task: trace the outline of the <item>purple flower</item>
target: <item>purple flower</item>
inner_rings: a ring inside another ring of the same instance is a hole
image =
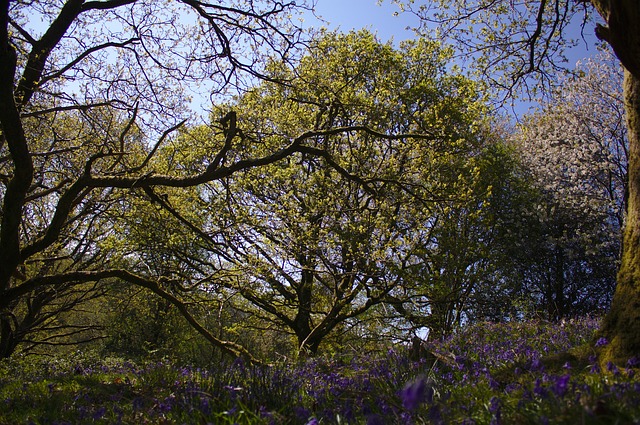
[[[295,415],[298,419],[303,420],[307,418],[311,415],[311,411],[308,409],[300,406],[296,406],[293,410],[295,414]]]
[[[519,389],[520,388],[520,384],[518,383],[510,383],[506,385],[505,389],[504,390],[506,394],[511,393]]]
[[[205,415],[210,415],[212,410],[211,409],[210,404],[208,399],[204,397],[200,399],[200,403],[199,410]]]
[[[490,412],[494,414],[499,415],[501,406],[501,401],[498,397],[494,396],[490,399],[489,410]]]
[[[531,366],[531,370],[534,371],[542,371],[544,370],[544,366],[539,358],[536,358],[532,361]]]
[[[602,337],[598,339],[595,345],[595,347],[602,347],[607,345],[608,344],[608,340],[606,338]]]
[[[500,385],[493,377],[489,376],[489,387],[493,390],[495,391],[500,389]]]
[[[173,394],[168,396],[162,401],[158,401],[157,406],[159,411],[165,413],[170,412],[172,409],[175,401],[175,397]]]
[[[314,417],[312,418],[308,421],[306,425],[318,425],[319,423],[318,419],[317,419]]]
[[[442,416],[442,413],[439,406],[438,405],[430,406],[427,416],[431,424],[439,425],[444,424],[444,420]]]
[[[132,407],[134,411],[134,412],[139,410],[143,409],[144,405],[144,399],[141,397],[137,397],[133,399],[132,403]]]
[[[556,396],[561,397],[563,397],[567,392],[568,388],[568,384],[570,380],[570,376],[569,374],[558,377],[557,377],[553,386],[552,389]]]
[[[535,395],[541,397],[545,397],[546,395],[546,390],[543,388],[541,379],[539,377],[535,382],[534,389],[533,391]]]
[[[434,390],[430,383],[423,376],[415,381],[407,384],[401,392],[401,397],[405,408],[409,410],[413,410],[417,408],[419,404],[425,401],[432,402]]]
[[[599,373],[600,371],[600,369],[597,363],[597,357],[593,355],[588,359],[591,364],[590,372],[593,373]]]

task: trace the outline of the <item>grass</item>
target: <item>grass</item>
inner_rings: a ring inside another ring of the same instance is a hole
[[[0,424],[369,424],[640,424],[640,381],[637,374],[640,361],[633,359],[622,369],[611,364],[601,369],[596,362],[594,336],[598,322],[593,319],[580,319],[557,324],[538,322],[475,325],[445,341],[428,347],[437,360],[410,361],[407,351],[400,346],[379,357],[355,356],[348,358],[315,358],[299,364],[282,364],[271,367],[249,367],[240,361],[198,369],[166,361],[137,364],[121,359],[100,359],[83,354],[62,359],[14,358],[0,363]]]

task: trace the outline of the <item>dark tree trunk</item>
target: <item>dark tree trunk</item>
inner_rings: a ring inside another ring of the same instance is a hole
[[[17,343],[9,318],[0,318],[0,359],[7,358],[11,356],[15,350]]]
[[[622,262],[618,275],[617,285],[611,308],[604,321],[602,333],[609,341],[602,356],[603,361],[611,361],[622,364],[629,358],[640,355],[640,79],[633,75],[629,71],[625,71],[625,79],[624,88],[629,144],[629,196],[623,242]]]
[[[609,43],[625,69],[624,92],[629,144],[628,187],[628,203],[623,238],[622,259],[617,281],[617,285],[611,308],[603,323],[602,333],[609,341],[601,356],[602,363],[610,361],[621,364],[640,353],[640,2],[636,0],[590,0],[607,25],[597,25],[596,36]]]
[[[315,355],[317,350],[317,344],[314,351],[309,345],[308,338],[312,331],[311,315],[313,291],[313,280],[314,278],[313,269],[306,256],[301,256],[298,261],[302,265],[301,280],[299,286],[296,290],[298,299],[298,311],[293,323],[294,331],[298,341],[298,350],[300,354],[304,355],[308,354]]]

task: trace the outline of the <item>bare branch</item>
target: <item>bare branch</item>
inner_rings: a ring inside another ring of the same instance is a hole
[[[95,46],[88,49],[57,71],[44,76],[40,79],[39,84],[42,85],[47,82],[61,77],[64,73],[77,65],[83,60],[92,54],[96,52],[110,47],[123,48],[140,41],[140,38],[135,37],[122,42],[110,42]]]
[[[37,117],[53,113],[78,110],[84,112],[85,112],[93,108],[103,107],[112,105],[118,101],[108,101],[106,102],[101,102],[89,104],[79,105],[73,105],[54,107],[36,111],[28,112],[22,112],[21,115],[22,118],[26,118]]]
[[[46,63],[51,52],[60,41],[81,11],[83,0],[68,0],[61,9],[59,14],[41,38],[33,45],[26,64],[21,78],[16,89],[15,97],[18,101],[19,108],[21,109],[28,104],[37,84],[40,80]]]
[[[23,36],[28,43],[32,45],[36,43],[36,40],[23,28],[10,17],[9,16],[9,21],[12,26],[17,29],[19,33]]]
[[[90,10],[104,10],[117,8],[125,5],[132,4],[137,2],[137,0],[110,0],[106,1],[89,1],[84,3],[81,10],[83,12]]]

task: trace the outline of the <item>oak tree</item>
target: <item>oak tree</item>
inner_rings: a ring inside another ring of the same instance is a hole
[[[221,184],[205,184],[200,198],[210,200],[204,211],[217,232],[218,251],[212,251],[213,263],[203,270],[218,271],[219,278],[212,278],[210,285],[226,288],[225,293],[237,295],[237,307],[253,317],[245,323],[294,336],[296,349],[314,354],[324,340],[343,327],[357,327],[359,319],[372,308],[388,302],[405,302],[415,284],[408,271],[422,260],[416,253],[429,246],[438,202],[459,197],[458,173],[476,153],[482,141],[483,106],[475,85],[458,74],[445,72],[449,51],[426,39],[404,44],[399,48],[380,43],[367,31],[347,34],[322,33],[310,43],[310,48],[294,71],[295,79],[277,62],[271,62],[275,73],[292,82],[285,86],[266,82],[239,97],[231,106],[236,110],[246,149],[258,154],[311,127],[316,133],[303,150],[285,161],[230,176]],[[184,139],[185,146],[206,146],[207,132],[193,132]]]

